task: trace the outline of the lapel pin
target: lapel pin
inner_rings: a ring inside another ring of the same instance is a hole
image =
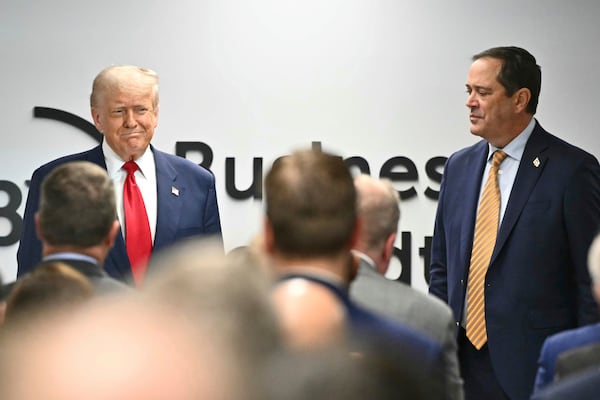
[[[176,187],[172,186],[171,191],[172,194],[176,196],[179,196],[179,191]]]
[[[538,157],[536,157],[533,161],[533,165],[537,168],[539,167],[541,163]]]

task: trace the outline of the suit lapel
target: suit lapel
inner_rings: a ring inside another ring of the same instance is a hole
[[[515,225],[530,195],[546,164],[548,157],[544,152],[548,146],[543,129],[536,122],[536,126],[529,139],[525,147],[513,186],[504,216],[502,221],[497,240],[492,256],[490,264],[491,265],[501,250]]]
[[[105,269],[111,276],[117,276],[117,272],[122,278],[127,278],[131,273],[131,269],[121,228],[119,228],[119,231],[116,237],[115,242],[105,261]],[[91,150],[88,154],[87,160],[96,164],[106,170],[107,170],[104,153],[103,155],[101,144]]]
[[[101,145],[98,146],[90,150],[85,158],[86,160],[98,165],[104,169],[106,170],[107,169],[104,155],[102,151]]]
[[[171,243],[176,234],[178,224],[181,213],[182,200],[181,198],[185,193],[185,187],[177,184],[177,172],[164,154],[156,150],[152,147],[154,154],[156,170],[157,186],[157,221],[154,244],[154,248],[160,248],[166,244]]]

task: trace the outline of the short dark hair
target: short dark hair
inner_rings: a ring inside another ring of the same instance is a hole
[[[533,115],[536,113],[541,86],[541,68],[536,62],[536,58],[525,49],[513,46],[507,46],[505,47],[496,47],[488,49],[476,54],[472,57],[473,61],[487,57],[497,59],[501,61],[502,65],[497,77],[498,82],[505,88],[507,96],[511,96],[518,90],[525,87],[531,91],[531,98],[527,107],[527,112]]]
[[[336,254],[344,250],[350,242],[356,222],[356,192],[349,169],[341,157],[315,150],[294,151],[291,155],[279,158],[273,164],[265,179],[266,207],[266,214],[274,233],[274,243],[279,250],[290,256],[324,256]]]
[[[19,321],[32,318],[36,315],[42,315],[47,312],[59,311],[58,308],[78,305],[92,298],[94,294],[94,289],[91,283],[84,275],[63,262],[53,261],[54,262],[43,263],[29,273],[16,281],[6,301],[6,321]]]
[[[68,245],[84,248],[100,244],[107,236],[116,218],[116,203],[113,183],[105,170],[92,163],[84,161],[78,161],[64,164],[56,168],[44,179],[41,189],[39,215],[41,228],[44,240],[52,245]]]

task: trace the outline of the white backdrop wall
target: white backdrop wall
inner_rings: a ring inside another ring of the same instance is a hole
[[[542,68],[543,80],[538,119],[546,129],[598,156],[600,152],[597,124],[600,60],[598,41],[600,37],[600,3],[595,0],[560,1],[556,0],[506,0],[502,2],[367,0],[265,0],[105,1],[58,0],[45,2],[2,0],[0,7],[0,132],[1,138],[0,207],[0,271],[7,282],[16,276],[16,243],[9,244],[17,228],[9,220],[21,217],[27,193],[26,181],[37,166],[64,154],[82,151],[95,145],[95,141],[67,123],[33,117],[34,106],[53,107],[90,119],[88,101],[93,77],[106,65],[130,63],[152,68],[160,74],[161,103],[159,125],[153,143],[160,149],[174,153],[176,142],[203,142],[211,148],[226,249],[244,245],[261,227],[262,203],[260,199],[234,200],[225,189],[225,159],[235,159],[234,184],[241,191],[251,186],[253,159],[263,159],[263,174],[276,157],[318,141],[324,149],[348,158],[358,156],[366,160],[375,176],[388,159],[404,156],[414,164],[419,177],[411,182],[395,182],[399,191],[414,187],[417,195],[403,202],[400,229],[411,242],[395,244],[411,262],[395,262],[388,277],[399,277],[401,268],[410,269],[412,285],[426,291],[421,247],[432,233],[436,201],[425,196],[425,189],[439,190],[439,182],[426,174],[426,162],[435,157],[443,157],[478,140],[469,133],[464,87],[471,54],[496,45],[519,45],[533,52]],[[201,163],[200,154],[190,154],[189,158]],[[395,167],[394,172],[407,172],[405,167]]]

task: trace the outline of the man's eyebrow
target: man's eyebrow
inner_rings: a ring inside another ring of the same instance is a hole
[[[482,90],[491,91],[492,89],[493,88],[485,86],[477,85],[471,85],[467,83],[465,86],[467,89]]]

